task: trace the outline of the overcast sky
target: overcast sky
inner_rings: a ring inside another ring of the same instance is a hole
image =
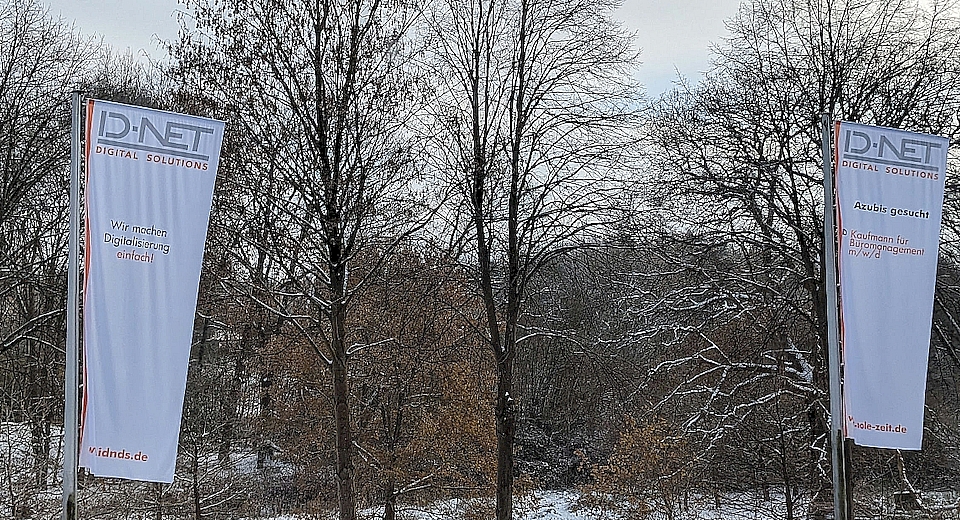
[[[668,89],[676,78],[676,71],[694,81],[709,64],[709,44],[718,42],[725,34],[724,21],[736,13],[741,0],[625,0],[624,5],[616,14],[628,29],[636,32],[643,62],[639,75],[649,95],[655,96]],[[135,55],[163,59],[166,55],[157,42],[176,39],[178,31],[177,13],[184,7],[178,0],[40,0],[50,7],[51,12],[75,24],[85,36],[100,35],[105,42],[121,52],[132,51]]]

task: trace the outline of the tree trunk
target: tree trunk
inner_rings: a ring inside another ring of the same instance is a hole
[[[794,500],[792,487],[788,482],[784,485],[785,494],[786,520],[794,520],[795,516],[794,511]]]
[[[163,494],[162,483],[156,483],[155,487],[157,495],[157,501],[155,513],[155,520],[163,520]]]
[[[336,466],[340,520],[356,520],[356,501],[353,456],[353,436],[349,403],[349,386],[344,324],[345,307],[339,302],[333,304],[330,320],[333,333],[331,340],[333,381],[334,385],[334,415],[336,434],[337,461]]]
[[[790,460],[787,455],[788,446],[785,441],[785,434],[782,427],[779,436],[780,446],[780,463],[781,477],[784,487],[786,516],[786,520],[793,520],[795,516],[794,509],[793,481]]]
[[[513,505],[512,496],[514,477],[514,447],[517,423],[517,410],[516,403],[512,394],[513,370],[513,355],[504,355],[497,365],[497,399],[496,406],[497,454],[496,513],[496,520],[513,520]]]
[[[397,496],[393,479],[390,479],[384,487],[385,493],[384,513],[383,520],[396,520],[396,512]]]

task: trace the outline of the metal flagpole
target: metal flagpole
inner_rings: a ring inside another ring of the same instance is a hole
[[[844,451],[843,417],[840,372],[840,353],[838,337],[838,310],[836,263],[836,232],[834,212],[833,159],[831,143],[831,115],[825,112],[822,116],[822,148],[824,183],[824,256],[825,289],[827,308],[827,333],[830,408],[831,421],[830,430],[834,500],[834,520],[849,520],[846,457]]]
[[[81,142],[81,93],[75,90],[72,94],[71,107],[72,120],[71,131],[71,157],[69,211],[68,266],[67,302],[66,306],[67,320],[65,386],[63,480],[62,520],[73,520],[77,519],[77,493],[79,418],[78,378],[79,372],[79,278],[80,274],[79,257],[79,197]]]

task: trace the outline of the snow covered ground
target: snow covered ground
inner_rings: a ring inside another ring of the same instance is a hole
[[[0,423],[0,518],[20,501],[27,504],[38,518],[45,518],[41,511],[54,511],[59,503],[58,463],[61,454],[60,431],[51,431],[50,459],[54,462],[47,480],[48,488],[37,497],[36,484],[32,476],[33,460],[29,427],[22,423]],[[766,495],[759,492],[725,493],[718,497],[690,493],[682,507],[676,506],[672,515],[668,515],[663,504],[649,504],[651,510],[647,520],[779,520],[787,517],[784,496],[771,488]],[[515,519],[520,520],[625,520],[625,516],[609,505],[616,500],[587,500],[576,490],[562,491],[536,491],[515,501]],[[398,520],[490,520],[493,516],[493,499],[449,499],[421,505],[399,504]],[[268,458],[263,469],[257,466],[257,453],[253,451],[235,451],[231,456],[232,466],[239,475],[254,475],[267,471],[273,476],[291,476],[296,468],[292,465]],[[923,493],[924,506],[948,518],[960,518],[956,510],[960,505],[960,495],[954,492]],[[872,504],[861,504],[864,513],[874,518],[888,517],[895,511],[889,492],[879,493]],[[334,520],[336,515],[331,511],[328,516],[283,515],[249,520]],[[380,520],[383,516],[382,507],[365,509],[359,513],[362,520]],[[795,518],[806,517],[806,504],[801,501],[794,510]],[[220,464],[214,454],[201,459],[201,465],[216,466]],[[605,511],[597,503],[606,503],[608,507]],[[25,502],[21,498],[33,495]]]
[[[564,492],[549,491],[536,493],[531,499],[518,501],[517,508],[521,514],[517,520],[591,520],[599,517],[579,509],[576,504],[579,495],[573,492]],[[482,519],[485,515],[481,516],[484,510],[492,511],[493,505],[475,500],[449,500],[435,503],[423,508],[407,507],[402,509],[402,519],[407,520],[438,520],[467,519],[479,513]],[[364,517],[369,519],[382,518],[382,509],[364,510]]]
[[[781,497],[771,496],[771,500],[765,500],[754,494],[725,495],[719,509],[711,501],[701,500],[691,501],[686,511],[675,511],[674,520],[779,520],[786,517]],[[575,491],[537,491],[529,498],[519,500],[516,505],[518,514],[514,516],[519,520],[624,520],[625,517],[613,512],[588,507],[581,504],[581,495]],[[402,506],[398,515],[399,520],[486,520],[493,517],[491,501],[465,500],[444,500],[422,507]],[[376,520],[382,518],[383,508],[372,508],[361,511],[360,518],[367,520]],[[656,506],[646,519],[653,520],[666,520],[670,517]],[[315,516],[282,515],[269,520],[314,520]],[[803,518],[805,511],[799,508],[795,513],[797,518]]]

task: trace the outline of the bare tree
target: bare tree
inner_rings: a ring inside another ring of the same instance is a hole
[[[56,226],[65,210],[60,191],[67,189],[58,177],[68,163],[67,143],[70,123],[66,100],[71,88],[83,78],[84,62],[93,49],[81,42],[73,30],[62,22],[51,18],[40,4],[33,2],[14,2],[0,5],[0,282],[0,299],[4,299],[22,283],[28,282],[30,272],[41,268],[41,264],[30,262],[30,258],[43,262],[50,260],[58,246],[49,242],[59,231]],[[53,319],[61,319],[55,313],[30,317],[0,337],[0,354],[14,347],[19,341]]]
[[[81,40],[72,27],[51,16],[41,4],[30,0],[0,3],[0,422],[5,423],[0,465],[6,469],[0,476],[0,514],[13,517],[42,514],[39,492],[54,484],[59,448],[58,417],[62,407],[62,389],[64,300],[66,273],[65,234],[69,127],[69,93],[89,69],[86,61],[94,56],[95,46]]]
[[[731,37],[717,49],[714,65],[698,85],[682,87],[657,100],[649,125],[653,141],[649,159],[664,176],[649,185],[664,197],[676,240],[686,251],[664,249],[665,272],[688,272],[688,284],[675,288],[664,287],[649,307],[674,312],[681,326],[668,325],[664,331],[676,345],[685,345],[689,357],[666,356],[659,368],[681,373],[679,386],[668,397],[699,395],[710,398],[709,407],[691,408],[688,425],[718,439],[737,432],[769,402],[792,403],[785,432],[806,432],[811,473],[808,483],[822,492],[826,481],[826,311],[822,270],[823,200],[818,117],[823,111],[845,119],[954,136],[957,132],[956,111],[960,81],[959,27],[952,10],[923,11],[913,2],[878,3],[816,0],[757,0],[745,5],[730,23]],[[750,337],[729,336],[731,330],[741,330]]]
[[[239,288],[283,322],[284,326],[298,331],[320,363],[329,368],[331,377],[340,519],[351,520],[356,517],[356,435],[350,400],[350,359],[364,348],[347,326],[354,299],[369,273],[356,260],[361,251],[389,251],[398,238],[421,224],[430,211],[419,212],[403,201],[416,176],[411,168],[414,153],[404,124],[416,106],[415,79],[408,75],[408,29],[417,12],[412,6],[364,0],[200,4],[195,7],[198,30],[179,45],[177,52],[185,72],[184,86],[200,88],[208,106],[219,109],[248,147],[238,173],[247,177],[246,190],[239,193],[234,261],[240,272],[257,265]],[[247,233],[244,215],[248,203],[259,210],[256,233]],[[404,211],[405,220],[393,218]]]
[[[636,93],[628,78],[636,56],[623,33],[607,18],[615,2],[521,0],[517,1],[480,0],[446,3],[434,13],[432,24],[438,46],[437,58],[443,73],[437,119],[444,129],[445,162],[463,197],[463,213],[469,217],[476,289],[484,305],[482,334],[496,365],[497,482],[496,518],[505,520],[513,517],[514,446],[520,409],[514,388],[516,351],[529,336],[523,325],[523,304],[532,276],[559,256],[591,240],[589,232],[610,217],[604,211],[612,167],[622,161],[623,146],[630,138],[623,130],[633,122],[631,100]]]

